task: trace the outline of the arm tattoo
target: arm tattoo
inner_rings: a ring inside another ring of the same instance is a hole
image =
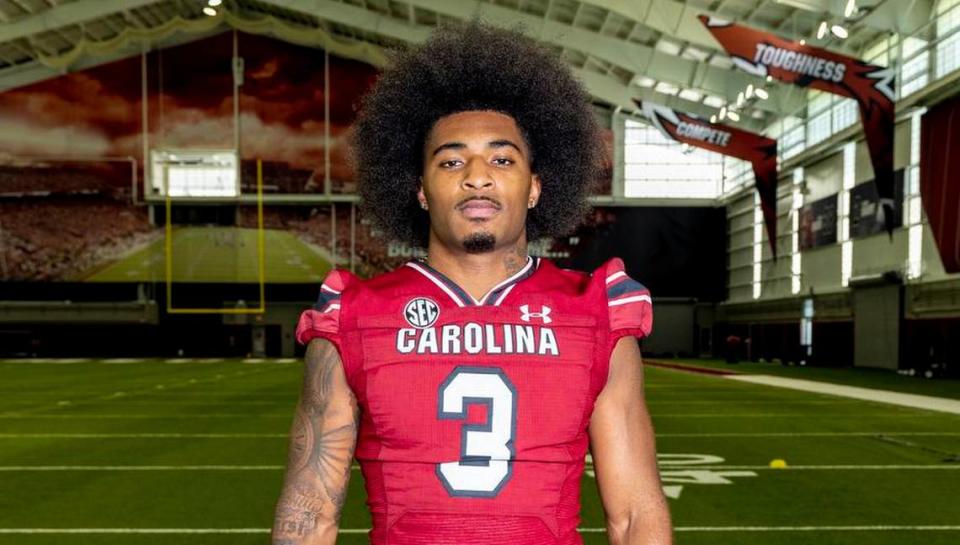
[[[283,489],[277,507],[273,531],[273,544],[294,545],[309,543],[334,543],[349,480],[360,413],[355,397],[344,385],[345,379],[338,354],[332,343],[325,341],[312,341],[308,347],[303,390],[295,414],[291,433],[288,465]]]

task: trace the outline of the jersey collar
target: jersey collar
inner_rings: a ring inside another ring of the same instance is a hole
[[[460,307],[469,306],[479,306],[488,305],[499,306],[516,284],[532,275],[540,265],[540,258],[528,256],[527,263],[518,271],[492,288],[479,300],[475,299],[453,281],[429,265],[423,259],[407,262],[406,265],[422,274],[444,292]]]

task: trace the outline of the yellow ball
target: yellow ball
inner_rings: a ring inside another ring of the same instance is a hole
[[[779,469],[786,468],[787,464],[785,460],[781,459],[775,459],[770,462],[769,466],[772,468]]]

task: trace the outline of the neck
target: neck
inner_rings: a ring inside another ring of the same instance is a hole
[[[478,300],[499,283],[521,270],[528,261],[526,236],[522,234],[518,241],[504,247],[498,247],[489,252],[476,254],[468,253],[461,248],[452,248],[441,243],[431,234],[428,247],[428,265],[440,272],[458,284],[473,297]]]

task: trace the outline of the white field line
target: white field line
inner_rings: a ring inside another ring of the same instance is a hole
[[[708,400],[700,399],[673,399],[669,400],[646,400],[647,405],[681,406],[690,405],[722,405],[728,403],[734,403],[737,405],[839,405],[853,404],[858,403],[858,400],[846,399],[811,400],[775,400],[771,399],[757,400],[735,400],[737,401],[712,399]]]
[[[675,532],[814,532],[859,531],[873,532],[884,531],[960,531],[960,525],[854,525],[850,526],[681,526],[673,528]],[[0,528],[0,534],[171,534],[270,534],[271,528]],[[337,531],[342,534],[362,534],[370,532],[369,528],[342,528]],[[576,530],[581,533],[605,533],[607,528],[583,527]]]
[[[39,472],[62,471],[277,471],[286,469],[285,465],[118,465],[58,465],[34,466],[12,465],[10,466],[0,466],[0,472]],[[766,465],[707,465],[687,466],[662,462],[659,467],[663,471],[684,471],[689,469],[704,470],[767,470],[785,472],[792,470],[820,470],[837,471],[884,470],[900,471],[905,470],[960,470],[960,464],[925,464],[907,465],[903,464],[885,465],[798,465],[781,468],[772,468]],[[359,470],[361,466],[353,465],[351,470]],[[586,464],[587,469],[593,468],[592,464]]]
[[[61,471],[278,471],[283,470],[287,467],[283,465],[185,465],[181,466],[175,465],[145,465],[141,466],[121,465],[66,465],[54,466],[0,466],[0,472],[38,472]]]
[[[907,412],[899,413],[818,413],[814,415],[807,413],[720,413],[716,412],[710,413],[667,413],[659,414],[654,411],[651,415],[654,419],[659,418],[771,418],[800,418],[804,419],[819,418],[828,418],[832,419],[845,418],[919,418],[940,415]]]
[[[279,418],[292,420],[292,410],[290,414],[236,414],[214,413],[180,414],[169,414],[165,415],[151,414],[93,414],[89,415],[77,414],[22,414],[12,413],[0,414],[0,419],[183,419],[201,419],[205,418],[214,419],[239,419],[262,418]]]
[[[28,439],[32,438],[45,439],[195,439],[235,439],[258,438],[288,438],[289,434],[283,433],[0,433],[0,439]]]
[[[914,408],[960,415],[960,400],[866,388],[782,377],[763,375],[728,375],[723,378],[736,381],[837,396]]]
[[[875,432],[737,432],[673,433],[657,433],[656,438],[718,438],[729,437],[733,438],[750,437],[865,437],[892,436],[960,436],[960,432],[956,431],[903,432],[892,432],[879,431]]]

